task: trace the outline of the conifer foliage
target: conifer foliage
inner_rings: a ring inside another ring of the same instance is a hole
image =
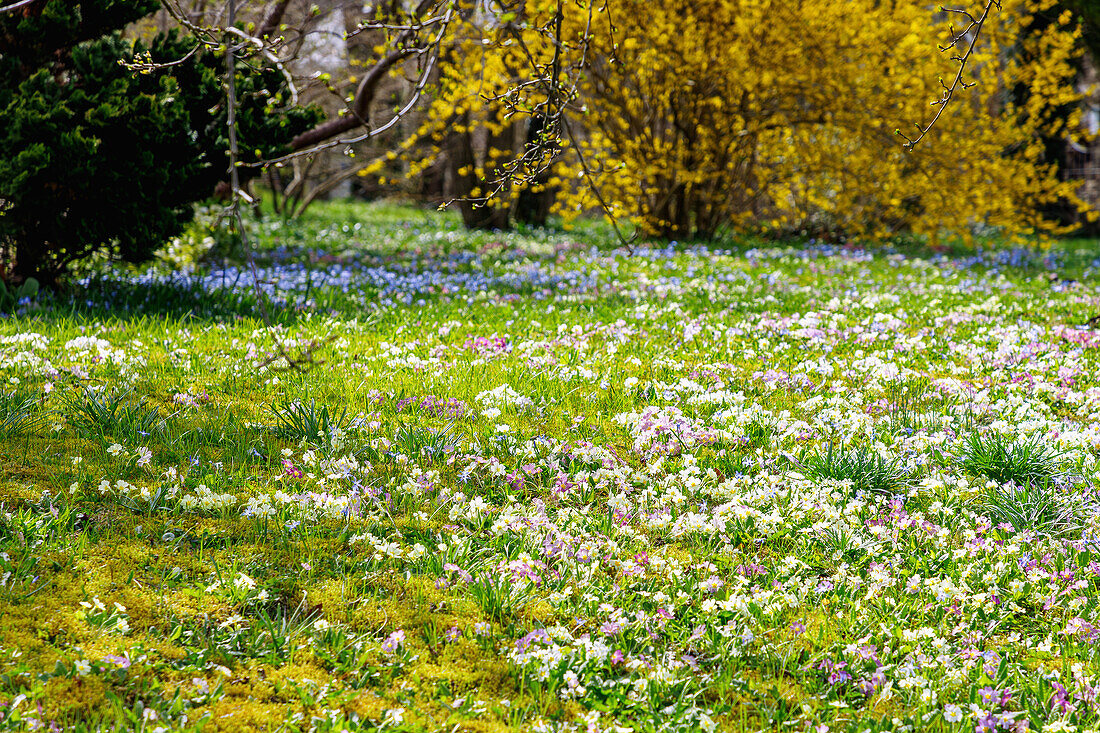
[[[0,17],[0,280],[18,284],[30,278],[53,285],[70,264],[102,249],[127,262],[145,261],[168,238],[178,233],[192,215],[192,203],[210,196],[227,173],[226,110],[220,74],[224,67],[221,55],[196,46],[196,40],[173,34],[160,34],[147,43],[124,40],[121,29],[157,10],[157,0],[39,0]],[[239,121],[243,148],[258,159],[284,150],[290,139],[317,120],[313,110],[280,110],[286,90],[282,75],[276,69],[252,68],[238,75]]]

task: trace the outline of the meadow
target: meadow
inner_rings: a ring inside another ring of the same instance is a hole
[[[1046,251],[999,249],[948,254],[812,242],[640,246],[628,253],[597,227],[579,232],[464,233],[452,217],[405,208],[329,204],[299,223],[256,222],[257,269],[237,261],[195,270],[97,271],[67,294],[14,304],[0,321],[0,730],[393,731],[1081,731],[1100,729],[1100,471],[1100,328],[1100,251],[1070,242]]]

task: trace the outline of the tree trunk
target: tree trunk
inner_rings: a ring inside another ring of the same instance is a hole
[[[481,197],[488,193],[483,190],[485,183],[476,176],[477,158],[468,115],[462,115],[455,124],[463,131],[452,133],[448,141],[447,157],[450,176],[448,196],[458,203],[464,226],[472,230],[509,230],[511,207],[507,205],[495,205],[472,195],[475,189],[481,189]],[[488,136],[487,148],[491,146],[495,136]]]
[[[514,212],[516,221],[529,225],[541,227],[546,225],[548,217],[556,195],[556,189],[549,187],[548,183],[551,174],[550,167],[536,176],[532,184],[519,193]],[[542,115],[536,115],[529,121],[525,138],[526,148],[538,144],[543,131],[544,121]]]

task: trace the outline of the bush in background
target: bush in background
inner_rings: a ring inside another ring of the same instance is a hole
[[[221,82],[224,65],[218,54],[196,48],[196,40],[172,34],[157,35],[148,45],[123,39],[121,29],[158,9],[157,0],[41,0],[0,18],[0,279],[16,285],[32,279],[52,286],[71,264],[104,249],[114,257],[133,263],[145,261],[169,238],[179,233],[192,216],[192,203],[212,196],[217,183],[227,176],[226,108]],[[276,69],[261,69],[240,74],[238,116],[243,148],[255,160],[284,151],[292,136],[317,121],[314,110],[281,110],[285,81]]]

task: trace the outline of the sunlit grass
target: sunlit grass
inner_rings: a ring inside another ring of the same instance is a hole
[[[798,242],[774,248],[747,241],[620,251],[602,224],[572,232],[464,233],[456,217],[401,206],[342,203],[313,208],[302,222],[255,222],[261,280],[216,256],[185,277],[113,271],[18,309],[0,327],[0,730],[370,730],[823,730],[974,730],[983,720],[1095,728],[1100,719],[1089,692],[1099,684],[1096,567],[1100,337],[1084,324],[1097,282],[1079,268],[1077,285],[1055,287],[1035,254],[927,259]]]

